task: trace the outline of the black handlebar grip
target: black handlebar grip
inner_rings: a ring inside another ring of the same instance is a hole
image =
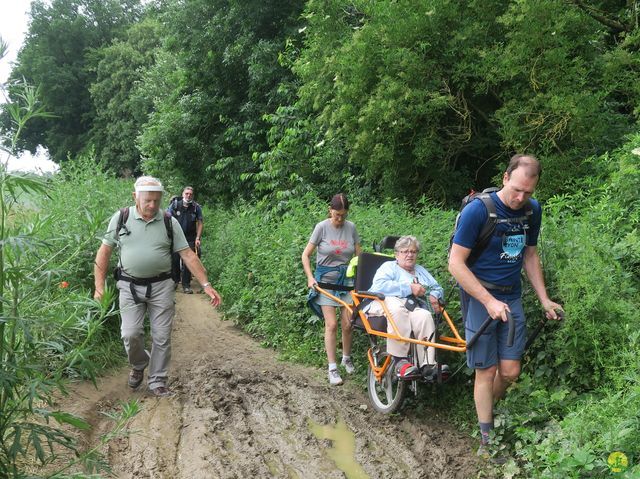
[[[506,311],[508,325],[509,331],[508,329],[507,347],[512,347],[514,342],[515,332],[515,322],[512,315],[510,311]]]
[[[525,351],[527,351],[531,345],[535,340],[545,325],[547,320],[546,316],[538,325],[536,329],[534,331],[530,336],[525,346]]]
[[[486,330],[493,320],[490,316],[488,316],[484,323],[483,323],[479,329],[473,336],[466,344],[466,349],[469,350],[472,348],[478,339],[484,332]]]

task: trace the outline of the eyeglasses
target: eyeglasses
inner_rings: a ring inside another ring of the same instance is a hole
[[[334,210],[332,210],[332,214],[335,218],[340,219],[344,219],[348,216],[348,212],[346,212],[342,214],[338,213]]]
[[[401,250],[397,252],[405,256],[410,255],[417,255],[419,251],[415,250]]]

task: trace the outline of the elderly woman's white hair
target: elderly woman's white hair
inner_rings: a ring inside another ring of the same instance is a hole
[[[399,238],[396,242],[394,247],[394,251],[398,252],[407,248],[413,246],[415,247],[416,251],[420,251],[421,245],[419,241],[415,236],[407,235],[408,236],[403,236]]]
[[[162,184],[157,178],[150,176],[140,176],[135,182],[134,186],[136,193],[143,191],[157,191],[164,192]]]

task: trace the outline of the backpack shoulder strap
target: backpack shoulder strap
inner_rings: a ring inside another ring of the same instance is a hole
[[[498,219],[496,209],[495,203],[491,197],[489,192],[484,192],[477,195],[476,198],[480,200],[484,204],[487,211],[487,218],[480,231],[477,242],[471,251],[467,259],[467,264],[470,268],[479,257],[484,250],[488,245],[491,238],[495,230]]]
[[[117,225],[116,230],[116,237],[118,237],[119,233],[123,226],[127,222],[129,215],[129,211],[130,213],[129,207],[124,207],[119,209],[119,216]]]
[[[173,253],[173,243],[174,245],[173,236],[173,232],[172,215],[167,211],[165,211],[163,216],[164,222],[168,237],[169,237],[170,241],[170,253]]]
[[[534,217],[534,211],[533,206],[531,200],[527,200],[527,201],[524,207],[525,209],[525,213],[523,219],[523,223],[527,225],[529,225],[532,221]]]
[[[497,215],[495,203],[491,197],[490,193],[481,193],[477,197],[484,205],[487,211],[488,216],[480,232],[476,246],[480,250],[484,249],[486,246],[495,229],[497,222]]]
[[[525,205],[525,216],[528,218],[532,216],[533,214],[533,206],[531,201],[532,200],[528,199]]]

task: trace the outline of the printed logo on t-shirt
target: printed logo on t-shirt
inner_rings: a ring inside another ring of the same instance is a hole
[[[502,249],[503,251],[500,256],[501,260],[511,263],[519,260],[526,243],[526,234],[519,228],[506,232],[502,238]]]
[[[331,247],[335,247],[334,253],[337,255],[341,255],[344,249],[345,249],[349,246],[348,245],[347,241],[343,240],[330,240]]]

